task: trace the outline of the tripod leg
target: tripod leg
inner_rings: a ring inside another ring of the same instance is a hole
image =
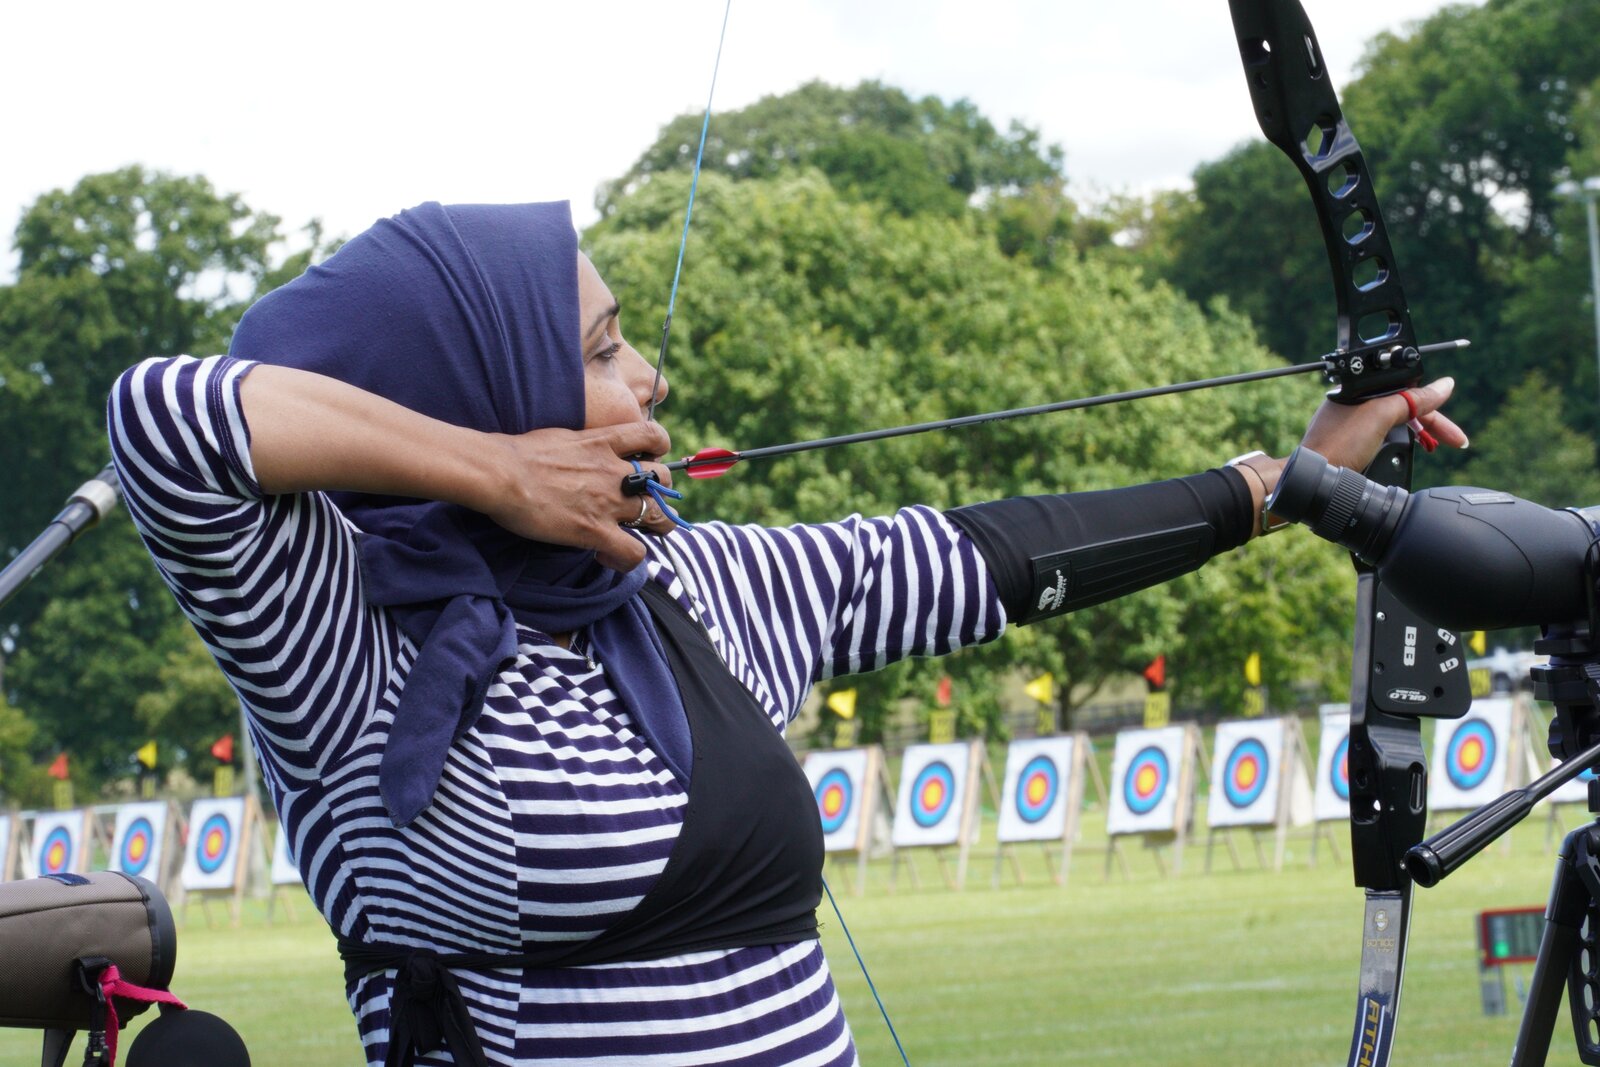
[[[1541,1067],[1545,1064],[1568,973],[1577,949],[1580,929],[1591,904],[1591,896],[1574,869],[1575,836],[1588,831],[1587,826],[1567,837],[1558,860],[1546,912],[1546,925],[1541,939],[1521,1024],[1510,1063],[1512,1067]]]

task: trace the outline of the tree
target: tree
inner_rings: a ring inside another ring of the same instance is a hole
[[[1504,406],[1475,435],[1471,461],[1454,477],[1454,483],[1501,489],[1549,507],[1589,506],[1600,502],[1600,473],[1596,469],[1596,451],[1594,441],[1565,427],[1563,420],[1565,400],[1562,392],[1535,370],[1511,391]]]
[[[20,270],[15,284],[0,288],[0,421],[9,431],[0,437],[0,549],[8,559],[38,533],[70,490],[106,463],[104,400],[117,374],[146,355],[223,352],[238,316],[271,274],[271,251],[280,240],[277,218],[251,210],[236,196],[217,193],[203,178],[170,176],[133,167],[85,178],[70,190],[53,190],[31,205],[15,231]],[[62,748],[72,753],[74,774],[88,786],[129,766],[132,751],[145,740],[133,710],[141,695],[159,687],[162,666],[183,647],[186,625],[124,514],[117,510],[89,542],[53,564],[6,606],[7,695],[39,728],[31,742],[38,757]]]
[[[853,199],[877,200],[901,215],[932,213],[958,216],[978,194],[1005,194],[1057,178],[1062,158],[1060,148],[1043,146],[1036,131],[1016,123],[1003,135],[966,99],[949,104],[932,95],[915,101],[898,89],[870,80],[848,90],[813,81],[787,94],[766,97],[745,109],[718,114],[707,135],[703,169],[741,179],[764,178],[811,167],[824,172],[837,190]],[[688,113],[673,120],[623,177],[603,187],[596,201],[603,217],[610,216],[622,199],[660,175],[692,169],[704,116]]]
[[[710,444],[745,447],[1028,404],[1266,365],[1270,362],[1237,314],[1210,320],[1172,290],[1144,283],[1133,269],[1091,257],[1063,256],[1046,271],[1004,253],[990,227],[975,214],[902,216],[882,203],[854,201],[812,170],[769,179],[732,181],[719,174],[704,175],[676,314],[668,372],[674,392],[662,413],[683,452]],[[853,510],[877,515],[909,500],[942,508],[1003,495],[1103,488],[1200,470],[1250,446],[1287,449],[1316,392],[1278,385],[972,428],[796,457],[742,470],[718,481],[688,483],[687,516],[773,524],[837,519]],[[950,672],[962,694],[997,694],[1002,671],[1049,669],[1061,680],[1069,711],[1106,681],[1184,643],[1185,597],[1213,591],[1212,612],[1228,613],[1230,592],[1192,582],[1151,590],[1013,634],[1006,642],[936,664],[916,663],[859,680],[864,737],[878,737],[884,710],[907,696],[929,705],[939,676]],[[663,315],[664,307],[641,294],[662,294],[674,260],[687,175],[663,176],[615,202],[609,217],[586,234],[588,250],[626,306],[635,331]],[[991,695],[967,725],[997,731],[998,705]],[[1307,570],[1343,574],[1337,551],[1301,561]],[[1305,655],[1328,651],[1328,634],[1318,630]],[[1240,631],[1274,623],[1242,618]]]

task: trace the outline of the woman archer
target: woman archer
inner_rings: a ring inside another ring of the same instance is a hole
[[[245,314],[226,358],[146,360],[119,378],[108,405],[111,442],[130,510],[170,587],[245,703],[257,753],[308,889],[341,942],[349,995],[368,1064],[854,1064],[857,1055],[815,932],[823,854],[812,794],[781,736],[816,681],[992,640],[1005,629],[1090,602],[1038,563],[1088,545],[1170,543],[1167,566],[1114,587],[1123,591],[1183,572],[1252,538],[1283,462],[1259,454],[1186,478],[1104,492],[1013,499],[942,512],[913,504],[892,515],[772,529],[707,522],[682,530],[656,500],[620,492],[638,457],[667,485],[668,434],[646,414],[667,388],[621,334],[619,305],[578,247],[566,204],[445,207],[429,203],[380,222]],[[1398,396],[1318,411],[1304,440],[1334,462],[1360,470],[1409,411]],[[1462,432],[1437,411],[1452,388],[1447,380],[1412,392],[1423,421],[1444,444],[1464,445]]]

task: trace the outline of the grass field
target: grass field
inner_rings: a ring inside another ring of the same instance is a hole
[[[1296,834],[1283,872],[1255,870],[1253,850],[1239,840],[1245,870],[1235,871],[1219,843],[1211,875],[1204,874],[1204,832],[1188,847],[1182,875],[1164,879],[1142,848],[1124,846],[1132,874],[1103,881],[1102,819],[1092,813],[1067,886],[1050,885],[1038,847],[1020,849],[1028,883],[990,888],[994,859],[992,821],[974,854],[967,889],[956,893],[941,886],[931,855],[917,858],[923,888],[888,893],[888,861],[873,863],[864,895],[851,895],[843,873],[830,873],[841,906],[915,1065],[1095,1064],[1278,1065],[1342,1064],[1353,1020],[1361,894],[1351,886],[1343,827],[1337,827],[1341,861],[1320,850],[1318,867],[1308,865],[1309,834]],[[175,990],[195,1006],[223,1015],[245,1035],[256,1067],[340,1067],[361,1062],[330,935],[302,898],[291,922],[267,923],[264,904],[252,901],[240,927],[207,927],[197,905],[182,918]],[[1543,810],[1515,833],[1509,850],[1498,845],[1435,890],[1418,892],[1396,1063],[1407,1065],[1486,1064],[1508,1059],[1516,1016],[1486,1018],[1480,1012],[1474,917],[1481,908],[1542,904],[1554,864]],[[900,1062],[834,918],[824,901],[824,940],[866,1065]],[[0,1030],[0,1065],[38,1063],[36,1034]],[[1551,1062],[1575,1062],[1563,1011]],[[1580,808],[1561,812],[1566,829],[1585,818]]]

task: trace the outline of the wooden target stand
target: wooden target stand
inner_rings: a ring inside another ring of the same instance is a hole
[[[968,750],[967,772],[963,786],[956,841],[949,844],[894,844],[889,885],[890,892],[897,891],[899,870],[903,860],[909,874],[913,890],[920,890],[921,881],[911,854],[927,848],[934,853],[941,878],[947,888],[959,891],[964,888],[971,847],[977,836],[979,785],[980,780],[986,784],[989,795],[998,806],[998,793],[985,754],[985,747],[980,740],[965,743]],[[948,855],[953,847],[956,853],[954,872],[949,868]],[[896,799],[894,819],[897,824],[901,816]]]
[[[997,888],[1001,885],[1003,872],[1008,862],[1017,886],[1025,883],[1023,870],[1018,854],[1019,847],[1036,844],[1040,846],[1047,874],[1056,886],[1066,885],[1073,851],[1080,833],[1081,813],[1086,782],[1091,782],[1103,811],[1108,800],[1105,782],[1094,757],[1093,744],[1086,732],[1076,731],[1070,735],[1073,741],[1071,764],[1067,770],[1065,823],[1061,837],[1034,841],[1000,840],[997,846],[991,887]],[[991,798],[998,812],[1005,799],[993,797],[993,778],[989,775]],[[1051,854],[1058,847],[1060,851],[1059,859]]]
[[[1120,846],[1121,839],[1138,836],[1150,852],[1161,877],[1175,876],[1181,872],[1184,853],[1192,825],[1199,780],[1208,774],[1209,761],[1199,729],[1193,722],[1181,724],[1183,735],[1180,743],[1179,766],[1173,784],[1177,789],[1171,828],[1109,832],[1102,881],[1109,881],[1114,863],[1125,880],[1131,880],[1131,874]],[[1160,852],[1164,846],[1171,848],[1172,862],[1170,871]]]
[[[203,844],[192,839],[203,827],[194,826],[193,814],[199,800],[185,813],[180,814],[180,831],[182,863],[176,883],[175,913],[180,922],[186,922],[190,903],[198,900],[208,930],[214,927],[210,907],[212,901],[226,901],[230,926],[240,926],[243,900],[253,873],[265,858],[260,851],[260,842],[264,835],[258,835],[257,831],[262,822],[262,814],[254,796],[245,796],[238,828],[238,840],[230,863],[226,864],[228,885],[200,885],[196,868],[191,866],[192,852]],[[209,882],[218,872],[207,872],[199,876]]]
[[[0,843],[0,882],[11,879],[13,871],[17,869],[19,851],[20,819],[14,810],[0,814],[0,834],[4,835]]]
[[[1265,870],[1267,865],[1261,839],[1270,830],[1274,839],[1273,871],[1282,871],[1286,851],[1287,837],[1291,826],[1309,821],[1317,825],[1311,817],[1312,798],[1310,777],[1315,768],[1297,716],[1281,716],[1282,738],[1279,751],[1270,755],[1278,761],[1279,775],[1272,822],[1211,827],[1208,820],[1205,866],[1206,874],[1212,870],[1213,847],[1218,835],[1222,838],[1235,871],[1243,869],[1234,840],[1239,833],[1248,834],[1259,868]],[[1217,776],[1210,777],[1212,789],[1217,788]]]

